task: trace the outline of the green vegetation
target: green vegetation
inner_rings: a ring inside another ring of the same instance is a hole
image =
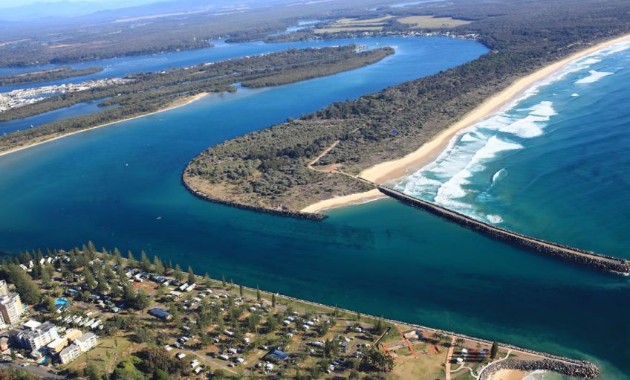
[[[243,86],[256,87],[279,85],[331,74],[364,66],[376,62],[393,53],[393,49],[387,48],[358,52],[355,46],[349,46],[290,50],[271,54],[200,65],[158,73],[141,73],[126,77],[126,82],[122,84],[68,93],[46,99],[39,102],[0,113],[0,121],[22,118],[88,101],[103,100],[99,105],[112,107],[95,114],[62,120],[39,127],[13,133],[0,137],[0,151],[52,138],[60,135],[127,118],[156,111],[184,98],[205,92],[237,91],[233,84],[240,82]]]
[[[19,84],[32,83],[56,80],[89,75],[102,71],[103,67],[94,67],[82,69],[73,69],[69,67],[63,67],[55,69],[18,74],[11,76],[0,77],[0,86],[5,86]]]
[[[36,380],[40,378],[33,375],[24,370],[20,369],[0,369],[0,380]]]
[[[32,304],[38,304],[41,298],[41,293],[38,286],[28,274],[19,266],[15,264],[9,264],[2,268],[3,274],[6,278],[15,285],[16,291],[24,302]]]
[[[129,11],[109,12],[78,19],[64,19],[63,23],[20,24],[12,23],[3,29],[0,38],[0,67],[16,67],[46,64],[62,64],[124,56],[152,54],[213,47],[212,40],[225,39],[229,42],[263,40],[271,34],[279,32],[305,18],[322,19],[338,15],[351,14],[384,4],[382,0],[348,0],[341,2],[315,2],[298,6],[286,6],[286,2],[277,6],[248,2],[251,9],[221,14],[200,7],[198,12],[168,15],[161,17],[129,17]],[[160,12],[156,5],[150,15]],[[95,17],[103,21],[95,23]]]
[[[492,344],[490,352],[490,356],[492,359],[496,358],[496,357],[498,353],[499,347],[497,342],[495,340]]]
[[[490,53],[461,66],[350,101],[334,104],[316,113],[275,126],[267,130],[251,133],[210,148],[190,162],[183,175],[188,186],[205,194],[208,198],[266,208],[297,210],[320,200],[365,190],[366,185],[339,173],[357,174],[375,164],[400,157],[413,151],[492,95],[506,87],[516,79],[558,59],[594,43],[630,31],[630,3],[619,0],[581,2],[577,4],[568,0],[545,1],[537,0],[533,2],[476,2],[464,1],[448,6],[440,4],[439,15],[477,21],[456,28],[457,33],[477,35],[482,42],[491,49]],[[334,148],[318,161],[314,171],[308,168],[309,162],[334,144]]]
[[[68,364],[52,363],[54,367],[69,378],[112,380],[124,379],[281,378],[327,378],[380,379],[435,378],[449,358],[445,357],[452,335],[422,327],[397,324],[372,316],[299,300],[242,286],[198,276],[189,268],[186,282],[175,280],[175,273],[185,277],[178,268],[155,257],[153,265],[142,251],[138,261],[130,251],[130,260],[122,259],[118,249],[97,251],[92,242],[68,251],[50,251],[44,256],[40,251],[5,257],[0,265],[0,278],[7,279],[12,288],[12,279],[37,283],[43,293],[28,309],[28,317],[42,322],[48,320],[60,327],[88,329],[76,320],[96,320],[103,324],[98,333],[99,345]],[[464,347],[468,350],[467,365],[475,370],[488,362],[490,343],[461,337],[454,355],[462,356]],[[13,365],[30,362],[17,356],[28,356],[30,350],[11,344]],[[63,295],[70,302],[60,310],[50,310],[46,303]],[[515,359],[531,360],[537,357],[512,348]],[[155,317],[148,312],[155,307],[169,313],[166,319]],[[287,354],[285,359],[269,356],[276,348]],[[16,373],[6,378],[0,370],[0,379],[30,379]],[[466,378],[466,370],[452,375],[454,379]],[[164,266],[165,275],[156,274],[160,265]],[[46,284],[41,273],[48,273],[51,278]],[[450,357],[450,363],[456,362],[456,357]]]

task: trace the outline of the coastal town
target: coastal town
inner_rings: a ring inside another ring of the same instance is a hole
[[[130,252],[125,259],[117,249],[97,251],[92,243],[67,251],[28,253],[6,260],[1,271],[6,280],[0,280],[0,313],[3,327],[0,340],[4,366],[11,365],[22,370],[43,370],[52,378],[74,377],[124,379],[147,375],[162,376],[156,378],[238,378],[242,376],[266,378],[408,378],[412,375],[456,379],[489,378],[494,366],[509,358],[517,367],[546,360],[555,365],[567,365],[566,371],[584,374],[584,368],[594,369],[585,363],[549,357],[512,347],[432,329],[383,319],[333,307],[311,303],[238,285],[224,279],[197,276],[190,267],[186,273],[177,265],[165,264],[156,256],[151,261],[143,251],[138,259]]]
[[[0,380],[69,379],[103,380],[258,379],[473,380],[630,379],[627,322],[630,295],[629,214],[630,154],[629,103],[630,59],[630,4],[629,0],[425,1],[375,0],[247,0],[240,4],[210,0],[13,0],[0,3],[0,231]]]
[[[41,101],[52,96],[59,96],[68,93],[83,91],[127,83],[131,80],[122,78],[107,78],[109,79],[90,80],[75,84],[71,83],[55,85],[50,85],[33,88],[22,89],[18,89],[3,93],[0,93],[0,113],[11,109],[21,107]]]

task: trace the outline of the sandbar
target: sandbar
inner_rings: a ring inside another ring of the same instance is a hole
[[[171,110],[188,105],[204,97],[209,94],[205,92],[190,96],[178,99],[171,103],[171,104],[156,111],[135,116],[102,124],[92,127],[80,130],[58,135],[54,137],[49,137],[45,136],[41,139],[30,143],[26,145],[20,146],[4,151],[0,152],[0,157],[14,153],[53,141],[77,134],[112,125],[119,123],[144,117]]]
[[[340,196],[320,201],[301,210],[302,212],[317,213],[327,209],[331,209],[351,205],[364,203],[382,198],[386,198],[386,196],[376,189],[375,189],[364,192],[351,194],[344,196]]]

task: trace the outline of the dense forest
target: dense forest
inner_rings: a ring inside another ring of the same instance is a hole
[[[0,77],[0,86],[6,86],[11,85],[33,83],[78,77],[93,74],[102,71],[103,67],[93,67],[82,69],[74,69],[67,67],[63,67],[54,69],[32,72],[10,76]]]
[[[503,2],[480,2],[467,0],[451,5],[438,4],[432,9],[435,15],[478,21],[456,28],[460,33],[475,33],[491,49],[490,53],[461,66],[350,101],[336,103],[316,113],[261,131],[252,133],[210,148],[192,161],[185,170],[184,179],[191,187],[221,199],[250,205],[297,210],[317,201],[362,190],[366,186],[343,175],[309,170],[306,165],[336,140],[340,142],[317,163],[355,174],[377,163],[403,156],[413,151],[493,94],[507,86],[516,79],[562,57],[599,41],[630,32],[630,2],[619,0],[592,0],[576,3],[569,0],[535,0]]]
[[[99,13],[74,19],[68,18],[59,23],[38,21],[37,25],[30,23],[0,23],[0,67],[22,67],[46,64],[63,64],[122,56],[152,54],[213,47],[213,40],[263,40],[271,34],[280,32],[304,18],[324,19],[365,11],[366,7],[378,7],[397,0],[348,0],[341,2],[321,2],[301,3],[295,0],[285,0],[274,6],[250,2],[250,8],[237,12],[220,12],[204,10],[206,6],[212,6],[212,1],[203,1],[183,3],[179,12],[167,10],[160,16],[160,12],[169,2],[154,4],[146,11],[151,13],[128,17],[133,14],[131,9]],[[190,11],[186,6],[199,7],[199,11]],[[301,5],[288,7],[291,3]]]
[[[378,61],[393,53],[393,49],[388,47],[359,52],[354,45],[339,47],[296,49],[270,54],[195,66],[156,73],[141,73],[126,77],[126,82],[122,84],[62,94],[27,106],[16,108],[0,113],[0,121],[18,119],[90,101],[99,100],[101,106],[110,106],[103,111],[85,116],[62,120],[39,127],[13,133],[0,137],[0,151],[48,139],[55,136],[146,113],[156,111],[180,99],[205,92],[213,92],[236,91],[235,83],[240,83],[246,87],[274,86],[331,74],[364,66]]]

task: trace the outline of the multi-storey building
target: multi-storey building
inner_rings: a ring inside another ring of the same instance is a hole
[[[0,296],[4,296],[8,295],[9,292],[7,284],[5,280],[0,280]]]
[[[32,350],[36,350],[59,338],[58,332],[56,326],[49,322],[45,322],[38,327],[32,330],[28,331],[24,331],[18,334],[18,339],[22,342],[23,346],[28,347]]]
[[[79,346],[82,352],[86,352],[97,345],[98,343],[96,335],[90,332],[88,332],[79,337],[75,339],[74,343]]]
[[[23,308],[21,300],[19,294],[12,292],[5,295],[0,296],[0,316],[2,324],[12,325],[18,323],[23,312]],[[0,288],[3,287],[0,283]],[[0,289],[0,293],[2,290]]]
[[[80,348],[77,344],[72,344],[62,350],[59,354],[60,359],[63,364],[66,364],[71,362],[80,356],[82,352]]]

